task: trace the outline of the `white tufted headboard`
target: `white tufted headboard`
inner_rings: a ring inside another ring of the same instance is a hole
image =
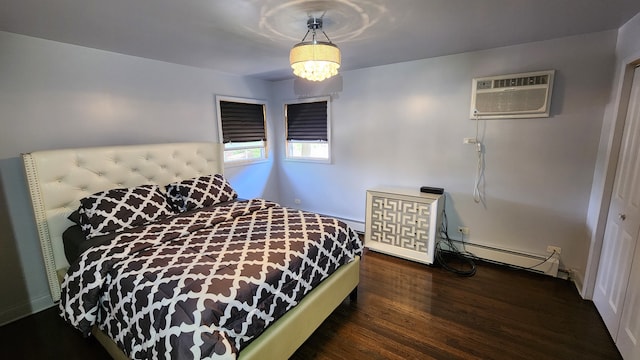
[[[59,272],[64,273],[69,265],[65,257],[62,236],[63,231],[74,223],[66,218],[70,213],[78,208],[80,199],[97,192],[114,188],[129,187],[145,184],[157,184],[162,186],[180,180],[208,174],[223,173],[223,144],[213,143],[171,143],[165,144],[101,147],[43,151],[34,152],[22,155],[30,194],[50,288],[53,301],[59,300],[60,294]]]

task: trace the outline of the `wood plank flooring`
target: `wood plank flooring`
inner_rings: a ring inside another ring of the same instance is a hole
[[[368,251],[362,259],[358,300],[353,303],[346,299],[301,348],[291,358],[295,360],[325,359],[621,359],[619,354],[592,302],[581,299],[571,282],[522,271],[516,271],[492,264],[480,263],[476,275],[468,278],[456,276],[438,267],[432,267]],[[0,328],[0,359],[109,359],[108,355],[93,338],[84,339],[60,319],[52,308]]]
[[[305,344],[294,354],[293,359],[620,359],[619,354],[592,302],[582,300],[571,282],[529,272],[512,270],[505,267],[481,262],[474,277],[459,277],[440,268],[423,265],[368,251],[362,261],[358,301],[354,304],[345,301]]]

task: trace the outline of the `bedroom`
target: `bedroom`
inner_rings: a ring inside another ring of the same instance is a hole
[[[18,290],[1,297],[1,324],[51,305],[19,155],[26,152],[58,148],[185,141],[211,141],[217,138],[214,95],[225,95],[268,100],[270,161],[245,167],[227,167],[226,174],[243,198],[260,197],[361,223],[364,219],[364,190],[383,184],[410,186],[430,185],[444,187],[452,199],[448,212],[452,226],[464,225],[471,229],[469,241],[522,252],[544,253],[548,244],[562,247],[562,267],[575,270],[580,290],[589,279],[588,258],[594,238],[601,187],[605,179],[607,143],[617,99],[619,64],[640,51],[640,17],[636,17],[616,29],[341,72],[339,90],[332,89],[332,164],[293,163],[282,160],[282,102],[299,97],[294,91],[294,79],[269,81],[169,63],[6,32],[0,32],[3,124],[0,147],[3,199],[0,216],[3,232],[3,257],[2,285]],[[555,68],[557,72],[551,118],[487,122],[487,193],[491,195],[486,209],[474,203],[472,197],[475,158],[471,148],[462,145],[462,139],[474,135],[475,125],[468,117],[471,78],[484,75],[520,72]]]

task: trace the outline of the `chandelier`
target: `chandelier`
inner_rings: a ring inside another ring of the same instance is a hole
[[[317,18],[313,17],[308,19],[307,24],[308,30],[301,42],[295,45],[290,52],[290,63],[294,74],[299,77],[314,81],[321,81],[331,77],[337,75],[341,60],[341,56],[339,48],[333,44],[324,31],[322,30],[323,22],[322,18]],[[316,31],[321,31],[327,41],[319,41],[316,37]],[[311,41],[305,41],[311,32]]]

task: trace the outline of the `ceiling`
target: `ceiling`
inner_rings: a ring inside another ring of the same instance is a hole
[[[342,70],[348,70],[549,39],[618,28],[640,11],[640,1],[632,0],[288,0],[0,0],[0,30],[98,49],[269,80],[293,78],[288,63],[288,51],[305,36],[307,16],[324,16],[324,31],[342,51]]]

